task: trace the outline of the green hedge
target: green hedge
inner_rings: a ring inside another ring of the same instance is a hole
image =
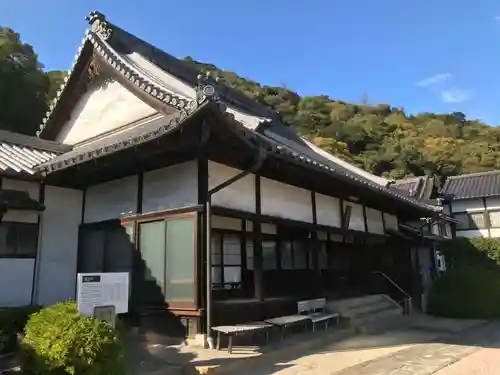
[[[24,375],[61,375],[66,374],[89,375],[122,375],[126,373],[124,353],[124,347],[117,332],[106,323],[95,319],[79,315],[74,302],[65,302],[46,308],[31,316],[25,328],[25,333],[21,343],[21,367]]]
[[[447,270],[434,284],[429,295],[428,312],[433,315],[454,318],[468,318],[485,319],[500,318],[500,239],[494,238],[458,238],[449,241],[445,241],[440,244],[440,250],[445,254],[447,265]]]
[[[450,269],[439,278],[434,284],[429,297],[428,306],[428,312],[433,315],[452,318],[479,319],[487,319],[500,318],[500,270],[494,270],[487,268],[482,268],[472,265],[473,266],[462,265],[462,266]]]
[[[7,308],[0,310],[0,353],[11,352],[17,348],[17,336],[22,333],[27,322],[31,315],[32,314],[39,311],[41,307],[35,306],[27,306],[23,307]]]

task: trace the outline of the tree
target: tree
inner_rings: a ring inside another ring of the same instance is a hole
[[[8,130],[21,133],[34,135],[43,116],[46,111],[47,96],[50,85],[49,78],[43,71],[32,46],[21,42],[19,34],[8,28],[0,27],[0,129]]]

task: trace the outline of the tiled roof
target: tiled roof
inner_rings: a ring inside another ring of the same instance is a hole
[[[417,176],[415,177],[407,177],[409,178],[394,181],[390,186],[391,189],[401,192],[407,196],[424,201],[429,202],[431,201],[433,191],[435,182],[433,177],[427,176]],[[431,204],[436,204],[435,202]]]
[[[462,199],[493,196],[500,196],[500,170],[494,170],[496,171],[481,172],[458,176],[449,177],[446,181],[441,191],[441,195],[448,195],[453,196],[454,199]]]
[[[9,173],[35,175],[34,167],[39,164],[51,160],[59,154],[70,149],[70,147],[65,146],[52,142],[21,134],[4,131],[0,131],[0,172]]]

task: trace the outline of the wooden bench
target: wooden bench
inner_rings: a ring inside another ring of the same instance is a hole
[[[229,341],[228,346],[228,351],[231,355],[232,351],[233,337],[240,335],[247,334],[254,334],[260,331],[264,331],[266,335],[266,346],[268,342],[268,331],[272,326],[271,324],[264,322],[257,321],[241,324],[232,325],[224,326],[220,326],[212,327],[213,331],[217,332],[217,339],[216,346],[217,350],[220,350],[220,338],[221,334],[227,336]]]

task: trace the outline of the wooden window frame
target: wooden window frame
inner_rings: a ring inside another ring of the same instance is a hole
[[[193,301],[169,300],[164,300],[170,309],[182,309],[193,310],[198,308],[199,304],[198,291],[199,287],[198,258],[198,228],[197,211],[190,211],[192,212],[174,213],[167,213],[163,212],[153,213],[149,213],[128,218],[121,219],[122,226],[130,222],[134,222],[135,227],[134,230],[135,250],[140,252],[140,243],[139,238],[140,232],[139,228],[141,224],[146,224],[151,222],[162,221],[167,222],[164,229],[165,241],[164,268],[164,281],[166,284],[166,261],[167,229],[168,221],[172,220],[188,218],[193,218],[194,224],[194,244],[193,248],[194,254],[194,262],[193,267],[194,271],[193,276],[194,280],[193,287],[193,297],[194,295]]]

